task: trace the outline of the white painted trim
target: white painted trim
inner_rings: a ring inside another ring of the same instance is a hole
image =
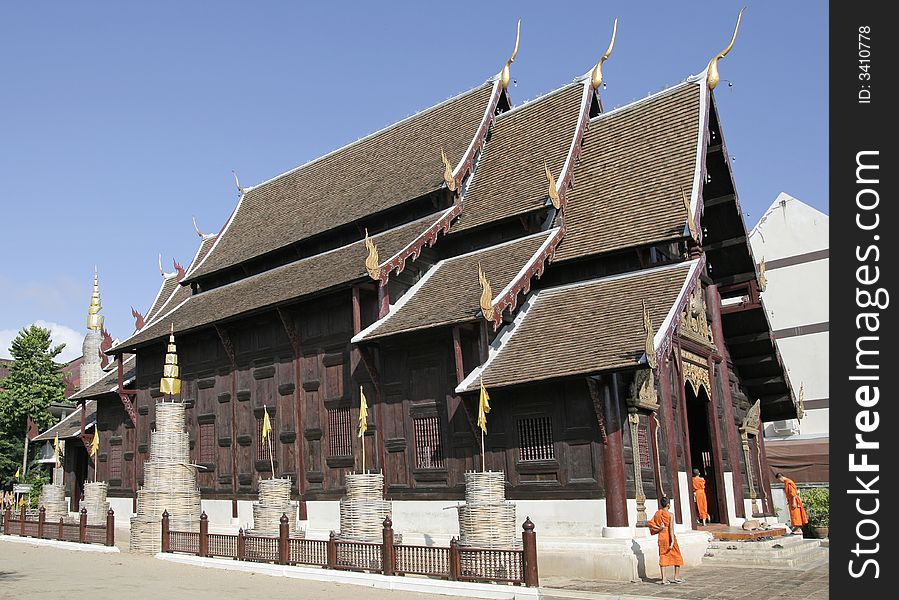
[[[699,126],[693,183],[690,202],[691,210],[694,218],[698,217],[697,212],[699,198],[702,169],[703,165],[702,160],[705,138],[704,133],[708,126],[708,103],[711,92],[704,84],[707,77],[708,66],[701,74],[693,77],[700,78],[696,83],[699,89]],[[687,227],[684,232],[689,235],[689,228]]]
[[[576,144],[580,136],[578,135],[581,130],[585,129],[586,125],[583,116],[587,108],[587,103],[590,96],[591,82],[590,78],[586,76],[583,85],[582,99],[578,115],[578,119],[566,159],[564,163],[557,182],[557,192],[562,192],[561,186],[568,172],[572,167],[571,161],[576,149]]]
[[[467,156],[471,153],[478,138],[478,134],[481,128],[491,117],[491,107],[493,104],[493,97],[502,92],[498,88],[502,85],[498,76],[494,81],[494,85],[488,102],[481,120],[476,131],[464,153],[462,155],[459,162],[453,170],[453,176],[458,177],[462,170]],[[474,172],[474,164],[472,170]]]
[[[680,265],[690,264],[690,268],[675,301],[667,314],[665,319],[659,327],[654,337],[653,342],[655,349],[660,348],[675,317],[677,315],[679,306],[684,299],[691,283],[696,275],[696,271],[703,259],[695,259],[684,263],[676,263]],[[639,362],[644,363],[647,361],[647,357],[644,353]]]
[[[553,241],[554,236],[561,228],[555,227],[540,233],[549,234],[547,238],[525,263],[518,273],[514,276],[503,290],[492,299],[492,304],[496,305],[500,301],[502,297],[509,293],[516,283],[522,278],[534,263],[535,257],[539,257]],[[520,241],[535,236],[526,236],[515,241]],[[502,246],[502,244],[485,249],[488,250]]]
[[[218,244],[223,238],[236,217],[243,203],[246,193],[241,193],[238,203],[222,230],[218,234],[217,238],[210,249],[199,263],[188,271],[185,275],[185,279],[190,278],[194,272],[202,266],[215,250]]]

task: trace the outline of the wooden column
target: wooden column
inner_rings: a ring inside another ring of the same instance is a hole
[[[609,378],[604,378],[605,388],[603,392],[603,405],[607,429],[606,443],[603,449],[603,469],[604,485],[606,493],[606,519],[608,527],[628,527],[628,522],[625,465],[622,438],[621,400],[618,390],[618,375],[614,374]]]
[[[765,512],[766,516],[774,516],[773,505],[773,501],[770,478],[771,471],[768,464],[764,441],[764,434],[763,427],[760,427],[759,434],[757,437],[757,441],[760,451],[760,470],[761,472],[759,484],[764,494]]]
[[[390,576],[395,575],[395,559],[394,532],[392,528],[392,521],[389,516],[383,520],[382,539],[382,574]]]
[[[678,400],[680,404],[681,421],[684,453],[684,462],[688,480],[692,473],[692,462],[688,420],[686,400],[686,396],[681,358],[681,347],[679,341],[676,341],[674,350],[675,360],[675,368],[677,384]],[[689,501],[691,519],[690,523],[691,529],[695,529],[697,522],[698,516],[696,512],[695,502]]]
[[[111,507],[107,512],[106,519],[106,541],[105,545],[110,547],[115,545],[115,522],[114,511]]]
[[[208,518],[204,510],[201,515],[200,520],[199,531],[198,556],[205,557],[208,555]]]
[[[293,365],[294,369],[294,406],[296,417],[296,431],[295,450],[297,457],[297,466],[298,474],[297,479],[299,499],[299,520],[308,520],[305,492],[306,479],[304,441],[304,424],[302,364],[302,345],[300,335],[296,328],[293,320],[285,310],[278,308],[278,314],[290,342],[294,355]]]
[[[524,582],[527,587],[539,587],[538,569],[535,526],[527,516],[523,526],[522,538],[523,548],[523,560]]]
[[[389,292],[386,281],[384,283],[378,286],[378,307],[379,305],[378,316],[379,319],[383,318],[388,314],[390,301],[389,296]]]
[[[711,317],[711,324],[714,338],[722,356],[719,375],[722,381],[723,396],[721,400],[724,404],[724,408],[726,427],[725,435],[731,463],[736,516],[745,519],[743,487],[743,475],[740,460],[742,454],[734,414],[730,383],[730,374],[727,349],[724,340],[720,307],[721,301],[717,285],[710,285],[706,287],[707,297],[706,305]]]
[[[669,358],[666,356],[659,366],[659,380],[661,388],[662,404],[665,414],[664,424],[667,448],[667,455],[669,471],[671,482],[670,498],[676,499],[675,506],[675,518],[677,523],[683,523],[683,513],[680,501],[676,439],[674,416],[674,408],[672,400],[671,379],[671,367]]]
[[[724,467],[721,452],[726,448],[721,437],[718,416],[719,402],[716,381],[716,370],[710,357],[709,362],[709,378],[711,390],[707,390],[710,394],[709,403],[710,409],[708,417],[712,440],[713,458],[715,471],[717,504],[718,506],[719,518],[723,524],[730,525],[727,507],[726,489],[724,485]]]
[[[455,368],[457,385],[463,381],[464,377],[464,369],[461,345],[461,339],[459,326],[455,325],[452,330]]]

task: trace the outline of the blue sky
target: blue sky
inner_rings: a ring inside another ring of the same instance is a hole
[[[36,321],[54,325],[57,339],[69,343],[69,356],[79,355],[93,268],[99,264],[106,325],[114,337],[126,337],[133,329],[130,305],[145,312],[160,286],[156,256],[161,252],[168,271],[174,257],[186,266],[199,244],[190,221],[193,214],[204,231],[218,231],[239,199],[229,171],[235,168],[245,186],[258,183],[478,84],[497,73],[512,49],[516,17],[522,17],[521,50],[512,70],[514,103],[540,95],[588,71],[608,44],[613,18],[619,17],[618,41],[603,71],[608,85],[602,96],[607,111],[669,86],[702,69],[730,38],[740,2],[527,2],[496,4],[461,2],[322,3],[316,7],[294,2],[117,2],[5,3],[0,10],[4,30],[0,42],[0,182],[0,357],[17,329]],[[751,227],[782,190],[827,213],[827,4],[822,2],[756,2],[748,4],[736,46],[720,64],[723,79],[715,94],[746,221]]]

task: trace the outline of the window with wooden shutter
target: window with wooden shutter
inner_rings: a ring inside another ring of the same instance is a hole
[[[214,422],[208,422],[199,424],[199,445],[198,462],[202,464],[215,463],[215,426]]]
[[[115,444],[110,446],[108,465],[108,480],[122,480],[123,446],[120,444]]]
[[[437,416],[426,416],[412,419],[414,436],[416,469],[441,469],[446,467],[441,446],[439,421]]]
[[[519,443],[519,461],[554,460],[554,449],[551,417],[537,417],[519,418],[517,424]]]
[[[352,455],[352,440],[354,433],[352,424],[350,408],[345,406],[344,408],[334,408],[328,409],[328,440],[329,456],[348,456]]]

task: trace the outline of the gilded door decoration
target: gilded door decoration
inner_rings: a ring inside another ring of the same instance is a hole
[[[709,367],[707,359],[683,349],[681,355],[684,384],[689,383],[695,395],[699,396],[700,389],[705,388],[707,397],[711,399],[711,387],[709,373]]]
[[[651,369],[640,369],[636,371],[635,376],[630,388],[630,395],[628,399],[628,406],[636,408],[640,408],[651,411],[656,411],[659,406],[654,374]]]
[[[658,484],[659,488],[658,493],[658,497],[666,496],[663,486],[663,481],[661,469],[659,447],[660,449],[659,436],[659,432],[661,425],[657,415],[654,411],[651,415],[656,424],[655,431],[655,442],[653,456],[654,454],[656,472],[658,473]]]
[[[685,338],[699,343],[705,346],[714,348],[715,346],[711,328],[706,317],[706,308],[701,286],[696,286],[691,295],[682,315],[680,326],[680,335]]]
[[[759,434],[760,422],[760,400],[756,400],[745,416],[740,427],[742,451],[743,451],[751,500],[752,510],[754,514],[760,513],[753,474],[749,440],[749,436],[756,436]]]
[[[632,460],[634,467],[635,490],[637,509],[637,524],[644,523],[648,520],[645,507],[646,496],[643,488],[642,475],[642,470],[640,458],[639,437],[639,432],[640,416],[635,412],[629,412],[628,417],[630,432],[632,451]],[[636,411],[636,408],[630,409]]]

